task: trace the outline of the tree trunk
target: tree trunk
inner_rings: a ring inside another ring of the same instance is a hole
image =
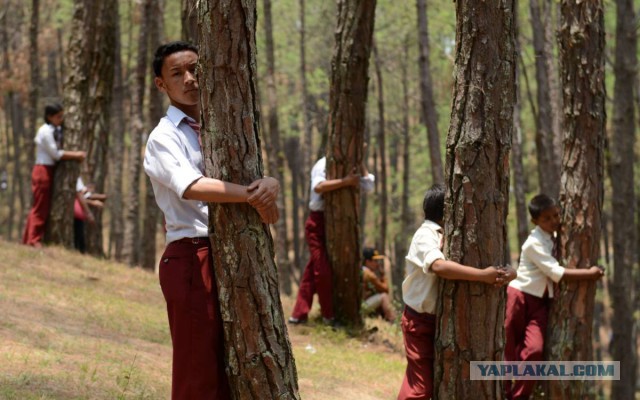
[[[197,24],[198,20],[196,6],[197,8],[197,0],[181,0],[181,30],[182,40],[190,42],[197,45],[199,44],[198,37],[198,28]]]
[[[263,0],[267,66],[266,79],[268,135],[266,139],[268,160],[268,168],[270,175],[279,181],[284,183],[284,153],[282,149],[278,117],[278,111],[277,92],[275,79],[275,56],[271,8],[271,0]],[[281,287],[286,295],[292,295],[291,278],[291,264],[288,253],[287,223],[284,195],[278,198],[277,203],[280,219],[275,223],[276,237],[276,259],[278,267]]]
[[[300,233],[305,231],[300,225],[299,209],[303,207],[303,201],[300,195],[300,176],[299,172],[303,169],[301,158],[300,141],[298,137],[290,137],[286,139],[284,149],[289,168],[291,172],[291,200],[293,236],[294,262],[296,270],[300,271],[302,262],[301,259],[301,241]],[[289,272],[293,274],[292,267]]]
[[[383,82],[382,73],[381,61],[374,43],[373,47],[376,81],[376,85],[378,89],[378,97],[377,101],[378,111],[378,125],[377,144],[380,157],[380,171],[376,176],[379,181],[380,193],[379,202],[380,212],[378,228],[378,235],[379,239],[377,246],[382,252],[386,252],[386,241],[388,216],[387,207],[388,200],[387,177],[387,170],[385,136],[385,118]]]
[[[613,250],[614,266],[613,280],[610,287],[613,309],[613,338],[611,343],[613,360],[621,361],[620,380],[612,381],[612,399],[630,399],[634,397],[635,389],[637,361],[636,335],[634,334],[633,295],[633,269],[636,253],[636,230],[634,224],[629,222],[635,220],[635,198],[634,181],[635,116],[634,89],[637,70],[637,43],[635,11],[631,0],[616,0],[616,37],[614,70],[615,74],[613,116],[613,136],[611,140],[610,177],[612,188]]]
[[[551,106],[553,141],[553,155],[552,160],[558,173],[559,179],[562,164],[563,148],[562,114],[563,104],[559,79],[558,64],[554,49],[554,44],[557,44],[557,26],[559,23],[559,2],[550,0],[543,0],[546,1],[543,14],[543,22],[545,29],[545,49],[547,65],[550,102]]]
[[[144,179],[145,187],[145,208],[142,237],[145,238],[141,243],[140,265],[144,269],[153,272],[156,267],[156,236],[162,213],[157,205],[150,179],[145,173]],[[163,16],[164,4],[164,0],[155,0],[151,6],[151,13],[150,18],[152,22],[149,25],[149,43],[150,57],[152,57],[154,52],[162,43],[164,32]],[[152,124],[156,124],[165,114],[163,107],[164,94],[159,91],[154,85],[149,85],[149,119]]]
[[[37,122],[41,113],[38,107],[38,100],[40,89],[40,64],[38,44],[39,18],[39,0],[31,0],[31,16],[29,30],[29,60],[30,72],[29,99],[29,108],[27,129],[29,133],[24,138],[24,144],[26,152],[26,170],[29,175],[34,165],[35,157],[35,150],[34,139],[37,129]],[[31,197],[28,192],[23,199],[27,203]]]
[[[548,60],[552,55],[546,52],[545,37],[545,27],[543,23],[541,5],[547,4],[545,0],[530,0],[530,7],[535,57],[535,65],[537,89],[537,98],[538,112],[536,118],[536,143],[539,186],[540,192],[557,200],[560,188],[560,171],[556,166],[554,148],[554,139],[552,108],[549,79]]]
[[[601,0],[585,2],[573,0],[563,0],[561,6],[562,21],[559,33],[562,82],[564,97],[564,149],[560,203],[562,207],[562,231],[560,236],[561,264],[569,268],[588,268],[598,261],[603,197],[603,149],[605,122],[604,57],[604,33],[603,4]],[[592,326],[596,284],[591,281],[562,282],[550,312],[546,345],[549,360],[575,361],[580,360],[592,360]],[[548,389],[544,391],[553,399],[574,399],[593,398],[595,392],[591,381],[560,381],[548,381]]]
[[[417,0],[417,4],[419,43],[419,49],[420,53],[419,58],[421,106],[421,120],[427,129],[431,165],[432,183],[444,183],[441,151],[440,148],[440,139],[437,124],[438,118],[435,105],[429,57],[429,42],[427,16],[427,4],[426,0]]]
[[[509,153],[512,137],[515,96],[515,67],[516,59],[515,26],[515,0],[496,0],[481,2],[465,0],[456,2],[456,65],[451,122],[447,139],[445,217],[445,253],[451,260],[480,268],[506,264],[507,231],[506,227],[509,193]],[[442,280],[439,285],[434,391],[437,399],[502,399],[501,381],[469,381],[470,361],[501,361],[504,341],[505,290],[481,283],[450,280]]]
[[[112,139],[110,143],[110,181],[107,206],[109,207],[110,221],[108,256],[120,262],[124,261],[123,256],[124,232],[123,201],[124,142],[125,129],[121,128],[126,126],[125,118],[124,103],[125,92],[123,79],[122,62],[121,27],[119,20],[116,20],[116,36],[114,70],[114,82],[112,108],[111,114],[113,119],[112,125],[114,128],[111,134]]]
[[[210,203],[209,210],[210,237],[226,343],[227,369],[233,399],[299,399],[295,364],[290,346],[278,289],[278,274],[274,260],[273,243],[268,226],[262,224],[256,211],[247,204],[228,204]],[[201,121],[203,128],[203,147],[206,175],[226,181],[247,185],[263,175],[259,133],[255,30],[257,14],[255,0],[210,0],[198,2],[199,36],[203,45],[198,68],[202,102]]]
[[[140,264],[140,180],[142,160],[142,136],[147,133],[144,122],[144,97],[146,80],[148,73],[148,39],[152,0],[144,0],[140,5],[141,20],[138,44],[137,64],[135,72],[135,79],[131,102],[131,141],[128,164],[129,172],[128,185],[129,189],[127,211],[125,222],[125,239],[123,251],[124,257],[129,266],[134,266]]]
[[[328,133],[326,176],[328,180],[347,176],[354,168],[358,168],[363,160],[363,141],[365,126],[365,113],[368,85],[368,67],[372,43],[376,0],[338,0],[337,7],[338,24],[335,33],[335,47],[332,61],[329,128]],[[324,194],[327,250],[333,273],[335,315],[338,321],[347,322],[357,328],[363,326],[360,311],[362,285],[360,281],[361,267],[359,213],[360,196],[358,187],[338,189]]]

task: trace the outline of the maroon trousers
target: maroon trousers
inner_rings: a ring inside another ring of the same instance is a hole
[[[506,338],[504,360],[509,361],[543,361],[544,338],[547,325],[549,305],[549,299],[537,297],[508,286],[507,291],[507,301],[505,319],[505,334]],[[513,381],[505,381],[506,399],[527,399],[531,394],[536,383],[534,380],[517,380]]]
[[[435,315],[427,313],[419,313],[405,305],[401,321],[407,360],[407,366],[405,376],[398,396],[398,400],[427,400],[432,398],[433,390],[435,348],[434,342],[435,336]]]
[[[167,304],[167,310],[173,346],[172,400],[225,400],[230,399],[229,387],[224,368],[224,353],[223,330],[215,280],[209,238],[188,238],[169,243],[161,259],[159,273],[160,284]]]
[[[33,203],[27,219],[23,236],[23,244],[34,246],[40,246],[45,232],[45,225],[50,212],[51,202],[51,196],[54,168],[53,166],[39,165],[35,165],[32,171],[32,181]]]
[[[332,299],[332,274],[325,243],[325,228],[323,212],[311,212],[305,224],[305,235],[310,253],[310,258],[301,280],[296,303],[291,317],[301,320],[306,320],[312,305],[314,295],[317,291],[321,309],[321,313],[324,318],[331,319],[334,317]]]

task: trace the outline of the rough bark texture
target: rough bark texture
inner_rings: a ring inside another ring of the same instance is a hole
[[[274,249],[269,227],[261,223],[257,212],[247,204],[210,204],[209,211],[210,237],[213,248],[214,265],[226,341],[227,371],[234,399],[299,399],[295,364],[288,337],[278,289],[278,274],[274,260]],[[199,79],[202,103],[203,149],[206,175],[226,181],[247,185],[263,175],[263,164],[260,151],[255,31],[256,21],[256,0],[209,0],[198,2],[199,34],[203,44],[200,49]]]
[[[330,111],[327,150],[327,179],[343,178],[363,161],[363,141],[365,126],[365,108],[367,99],[369,58],[371,51],[376,0],[337,0],[337,26],[335,32],[335,45],[332,63],[330,97]],[[324,194],[327,249],[333,272],[334,294],[334,310],[337,319],[357,327],[363,325],[360,313],[361,295],[360,273],[361,265],[359,210],[360,198],[358,187],[338,189]]]
[[[100,58],[102,54],[96,54],[94,50],[98,47],[98,41],[102,36],[98,33],[100,9],[104,4],[86,0],[75,0],[71,25],[71,32],[67,55],[66,68],[68,72],[64,84],[64,103],[65,111],[64,150],[87,150],[92,140],[92,132],[95,122],[91,120],[90,106],[93,86],[95,83],[92,77],[91,67],[100,63],[92,57]],[[59,161],[56,165],[52,190],[52,203],[45,236],[47,242],[64,245],[69,248],[73,248],[73,205],[76,194],[76,182],[80,172],[80,164],[75,161]]]
[[[445,254],[454,261],[479,268],[506,264],[507,231],[506,227],[509,193],[509,152],[513,127],[513,108],[515,101],[515,67],[516,61],[514,0],[496,0],[480,2],[472,0],[460,1],[456,1],[456,53],[454,93],[450,127],[447,139],[445,217]],[[486,284],[458,281],[442,280],[439,287],[434,397],[440,399],[502,399],[501,385],[500,381],[472,381],[468,379],[471,360],[502,361],[504,338],[503,328],[505,301],[505,291]]]
[[[633,268],[636,255],[636,230],[633,222],[635,217],[634,162],[635,134],[635,106],[633,89],[635,85],[638,61],[637,50],[636,18],[632,0],[616,0],[617,21],[616,26],[614,103],[613,108],[613,136],[611,141],[610,174],[612,189],[613,250],[614,268],[613,281],[609,292],[612,298],[613,310],[613,319],[612,358],[622,364],[620,380],[612,382],[612,399],[630,399],[634,397],[636,380],[637,358],[636,334],[634,336],[633,293]]]
[[[373,47],[376,82],[376,86],[378,90],[377,106],[378,110],[378,128],[376,141],[380,162],[380,166],[379,173],[376,174],[379,184],[380,191],[379,200],[379,207],[380,213],[378,227],[377,231],[379,239],[377,240],[376,247],[386,254],[388,215],[387,208],[388,198],[387,171],[386,145],[385,142],[385,115],[382,69],[381,61],[376,48],[375,43]]]
[[[548,13],[547,7],[552,6],[545,0],[530,0],[530,7],[533,36],[533,44],[535,56],[535,72],[537,88],[537,99],[538,111],[535,122],[536,128],[535,140],[536,144],[538,175],[540,192],[557,199],[560,187],[560,170],[556,161],[556,155],[554,151],[554,139],[552,105],[550,94],[550,84],[549,79],[548,60],[552,55],[547,53],[547,47],[545,41],[545,26],[542,17],[543,13]]]
[[[271,0],[263,0],[267,66],[266,79],[266,91],[267,96],[266,106],[267,110],[268,140],[264,141],[267,145],[268,167],[270,175],[280,182],[285,182],[284,175],[284,153],[281,142],[278,115],[278,107],[275,68],[275,55],[271,8]],[[277,201],[280,218],[275,225],[276,235],[276,259],[278,267],[281,287],[284,293],[288,295],[292,295],[291,274],[291,264],[288,253],[287,220],[287,215],[285,207],[284,196],[280,196]]]
[[[145,185],[145,204],[144,221],[142,227],[143,232],[141,236],[145,239],[141,242],[140,264],[142,268],[150,271],[154,271],[156,267],[156,238],[162,213],[157,205],[150,179],[145,173],[144,179]],[[153,55],[153,52],[162,44],[163,40],[164,25],[163,20],[164,0],[155,0],[151,6],[151,22],[149,26],[149,43],[150,59]],[[148,132],[164,116],[165,112],[163,105],[164,95],[153,85],[149,85],[149,127]]]
[[[142,160],[142,136],[147,133],[144,124],[144,97],[148,67],[148,47],[149,21],[151,13],[151,7],[153,0],[145,0],[139,5],[141,22],[138,40],[138,46],[137,61],[131,101],[130,137],[130,145],[128,163],[128,182],[127,186],[131,188],[128,195],[127,204],[127,210],[125,222],[125,238],[123,252],[126,261],[131,267],[140,263],[140,184]]]
[[[561,264],[569,268],[588,268],[598,262],[603,196],[603,147],[605,128],[604,41],[603,5],[601,0],[587,1],[563,0],[561,4],[562,23],[559,34],[562,84],[564,89],[564,152],[562,166],[560,201],[562,208],[562,231],[560,236]],[[561,283],[550,313],[546,345],[549,360],[592,360],[592,327],[596,284],[590,280],[567,283]],[[553,399],[572,399],[594,398],[595,392],[591,381],[560,381],[548,381],[546,393]]]
[[[437,123],[438,118],[435,105],[429,57],[429,41],[427,15],[427,0],[417,0],[417,10],[419,41],[419,59],[420,91],[421,99],[420,103],[421,119],[422,123],[426,126],[431,164],[432,183],[444,183],[442,160],[440,145],[440,138]]]

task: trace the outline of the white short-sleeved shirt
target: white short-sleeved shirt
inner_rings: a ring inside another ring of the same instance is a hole
[[[326,157],[323,157],[317,161],[313,167],[311,172],[310,195],[309,207],[311,211],[324,211],[324,202],[322,194],[315,192],[314,188],[320,183],[326,180]],[[360,177],[360,188],[367,193],[369,193],[374,190],[375,176],[370,173],[365,177]]]
[[[538,226],[532,231],[522,247],[519,265],[517,271],[517,277],[510,282],[509,286],[521,291],[542,298],[546,289],[548,292],[549,297],[553,297],[553,282],[559,282],[564,274],[565,268],[559,265],[558,261],[552,256],[553,244],[553,239],[551,235]]]
[[[52,166],[64,155],[64,150],[58,148],[54,136],[55,126],[48,124],[43,124],[39,129],[35,137],[34,142],[36,146],[36,152],[35,165],[43,165]]]
[[[439,259],[446,259],[442,252],[443,234],[442,227],[430,220],[425,220],[414,235],[407,255],[405,259],[405,278],[402,284],[403,300],[406,305],[418,312],[434,314],[436,309],[437,294],[438,286],[438,277],[430,268],[433,262]]]
[[[151,133],[147,142],[144,160],[144,168],[151,181],[157,204],[164,214],[167,232],[166,237],[167,243],[186,237],[202,237],[208,235],[208,211],[207,202],[183,199],[183,194],[192,183],[203,177],[204,167],[200,145],[198,141],[197,133],[183,120],[187,115],[176,107],[170,105],[166,114]]]

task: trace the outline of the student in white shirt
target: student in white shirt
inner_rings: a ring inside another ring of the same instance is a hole
[[[603,276],[603,272],[597,265],[587,269],[563,268],[552,255],[554,235],[560,226],[560,212],[555,200],[544,194],[539,194],[531,200],[528,207],[532,223],[537,226],[530,234],[522,247],[519,265],[517,271],[517,278],[510,283],[507,289],[507,302],[505,318],[505,361],[539,361],[543,360],[544,341],[549,309],[549,301],[554,295],[553,285],[561,280],[597,280]],[[528,399],[537,381],[529,380],[516,380],[513,384],[509,381],[504,383],[507,399]]]
[[[273,178],[263,178],[245,186],[205,177],[199,134],[199,93],[195,73],[198,56],[197,47],[185,42],[173,42],[160,46],[156,51],[153,62],[156,87],[168,96],[171,105],[149,137],[144,158],[144,168],[151,181],[157,203],[165,217],[167,246],[161,259],[159,270],[160,283],[166,302],[173,347],[172,399],[230,400],[228,381],[225,373],[223,332],[209,240],[207,202],[230,203],[248,203],[256,209],[264,223],[274,223],[278,218],[276,202],[280,184]]]
[[[402,284],[403,298],[405,306],[401,321],[407,360],[406,372],[397,400],[422,399],[431,399],[433,390],[433,375],[435,327],[435,313],[438,290],[438,282],[439,278],[482,282],[497,286],[504,285],[515,277],[515,271],[510,267],[498,269],[492,266],[483,269],[462,265],[453,261],[446,260],[442,252],[443,244],[443,230],[445,189],[443,185],[433,185],[425,194],[423,205],[425,221],[413,236],[406,260],[405,279]]]
[[[317,293],[323,319],[325,323],[332,323],[334,317],[332,300],[332,273],[326,248],[325,237],[324,206],[323,193],[347,187],[354,187],[358,186],[367,193],[373,191],[375,176],[369,173],[363,162],[360,167],[360,171],[355,170],[345,177],[330,180],[326,180],[326,157],[323,157],[316,162],[311,172],[310,195],[309,207],[310,211],[309,216],[305,224],[305,238],[309,248],[310,256],[301,280],[296,302],[291,316],[288,321],[291,324],[298,324],[306,322],[311,308],[314,294]]]
[[[73,160],[81,162],[86,158],[86,151],[73,151],[63,150],[60,145],[62,132],[61,128],[64,117],[63,107],[59,104],[50,104],[45,107],[44,114],[45,123],[40,127],[34,140],[36,148],[36,155],[35,164],[32,171],[32,185],[33,199],[32,206],[27,219],[23,236],[23,244],[40,248],[50,210],[54,168],[55,164],[60,160]]]

